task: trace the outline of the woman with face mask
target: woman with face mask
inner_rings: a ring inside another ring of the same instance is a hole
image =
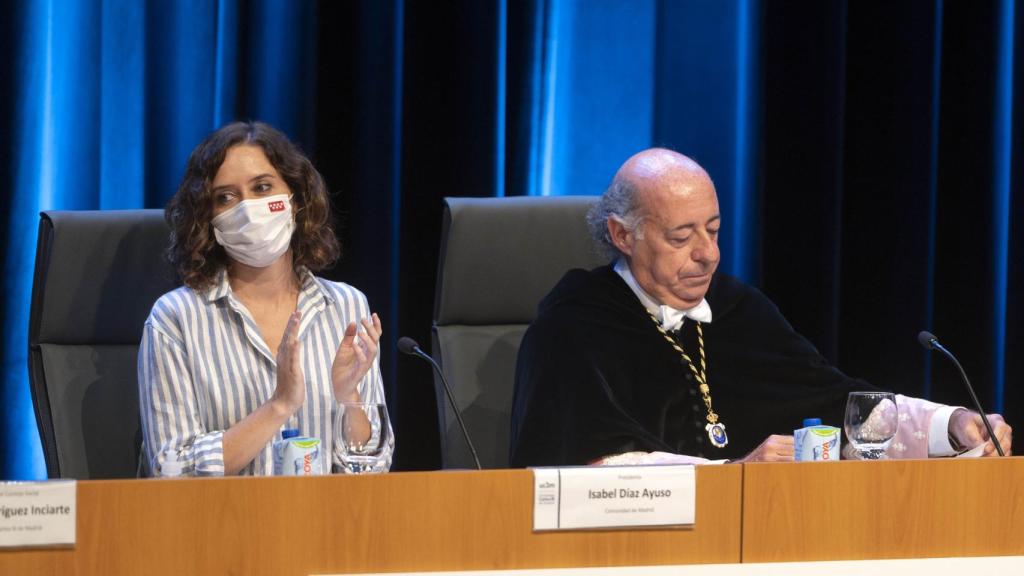
[[[320,437],[322,449],[336,469],[339,463],[340,402],[385,402],[377,355],[382,325],[363,294],[352,286],[315,277],[314,273],[331,265],[341,252],[331,222],[331,210],[323,179],[303,154],[282,133],[265,124],[236,122],[211,133],[191,154],[180,187],[165,210],[172,232],[168,255],[185,285],[159,298],[146,322],[139,354],[139,380],[145,456],[150,474],[181,473],[188,475],[272,474],[272,443],[284,428],[298,428],[302,436]],[[365,426],[369,435],[368,421],[345,422],[351,428]],[[388,468],[394,440],[391,435],[385,456]]]

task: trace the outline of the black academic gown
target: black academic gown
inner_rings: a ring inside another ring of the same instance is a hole
[[[513,467],[586,464],[605,456],[631,451],[661,451],[712,458],[738,458],[750,452],[771,434],[792,434],[805,418],[818,417],[826,424],[841,427],[847,392],[873,389],[868,383],[848,377],[827,363],[810,342],[794,331],[775,305],[759,291],[724,273],[715,273],[706,297],[713,312],[713,322],[702,324],[709,384],[714,409],[726,427],[729,441],[725,449],[712,446],[706,431],[706,410],[690,368],[658,330],[641,302],[610,265],[589,271],[570,270],[539,306],[538,316],[524,336],[518,357],[512,415],[510,462]],[[688,318],[676,337],[699,369],[695,322]]]

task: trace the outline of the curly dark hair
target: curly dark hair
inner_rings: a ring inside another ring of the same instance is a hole
[[[257,122],[233,122],[211,133],[192,151],[178,190],[165,209],[165,218],[171,229],[170,245],[166,255],[185,285],[197,290],[207,289],[213,285],[220,271],[227,266],[229,259],[224,249],[215,240],[212,223],[214,203],[211,184],[229,149],[237,145],[258,145],[292,192],[296,223],[291,242],[294,269],[305,268],[315,272],[332,265],[340,255],[340,247],[334,231],[330,203],[323,178],[306,157],[283,133],[265,123]]]

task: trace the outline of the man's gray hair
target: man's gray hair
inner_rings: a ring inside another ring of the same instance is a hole
[[[640,211],[638,196],[638,188],[631,182],[626,179],[617,179],[613,181],[600,198],[589,210],[586,217],[588,229],[599,250],[611,260],[622,255],[612,240],[609,234],[607,222],[609,218],[616,218],[627,230],[641,234],[639,227],[643,217]]]

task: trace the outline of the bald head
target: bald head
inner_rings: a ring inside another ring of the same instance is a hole
[[[612,184],[632,188],[641,197],[637,199],[640,206],[645,205],[651,194],[665,194],[687,196],[714,188],[710,178],[706,171],[692,159],[675,151],[662,148],[652,148],[640,152],[629,158],[617,171]]]
[[[624,259],[641,288],[657,302],[682,310],[698,305],[708,288],[719,261],[717,241],[720,216],[714,185],[706,171],[688,156],[663,148],[652,148],[635,154],[620,167],[608,189],[587,216],[593,236],[606,247],[610,255]]]
[[[625,161],[616,173],[611,183],[598,202],[587,214],[588,227],[594,239],[608,256],[613,258],[623,255],[609,235],[608,220],[614,218],[630,230],[637,230],[645,217],[650,216],[651,199],[668,200],[673,196],[681,198],[708,191],[714,196],[714,186],[707,172],[696,162],[683,154],[664,148],[650,148],[635,154]]]

